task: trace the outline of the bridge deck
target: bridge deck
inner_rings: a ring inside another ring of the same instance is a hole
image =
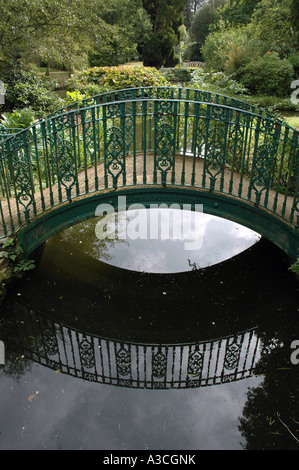
[[[185,156],[177,154],[175,158],[175,164],[167,175],[166,187],[173,186],[210,191],[210,177],[204,168],[204,160],[200,158],[195,159],[191,156]],[[147,152],[146,159],[143,154],[134,155],[127,155],[125,162],[125,182],[123,173],[118,177],[117,188],[161,185],[161,173],[157,169],[157,181],[154,180],[154,155]],[[109,189],[113,189],[112,176],[108,175],[108,188],[105,187],[105,172],[104,161],[79,172],[76,176],[76,184],[72,188],[71,194],[72,200],[78,197],[87,196]],[[247,196],[250,185],[250,178],[229,169],[225,169],[222,174],[218,174],[215,184],[214,190],[246,202],[253,205],[252,196],[250,201]],[[30,206],[30,218],[33,214],[34,205],[36,216],[61,204],[68,201],[65,188],[57,183],[52,186],[34,194],[34,204]],[[22,206],[18,205],[15,198],[5,199],[1,198],[0,238],[26,222]],[[294,201],[293,197],[288,197],[273,190],[263,191],[259,204],[260,208],[272,212],[278,216],[281,215],[286,221],[290,219],[291,212]]]

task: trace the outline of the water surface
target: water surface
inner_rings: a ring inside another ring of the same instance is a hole
[[[37,268],[12,286],[1,309],[0,326],[5,345],[6,365],[0,367],[0,449],[102,449],[106,450],[141,449],[155,450],[252,449],[297,449],[298,395],[298,367],[290,362],[292,339],[298,339],[298,285],[288,269],[289,260],[278,248],[253,232],[222,219],[202,216],[202,244],[200,250],[186,252],[181,245],[187,240],[144,240],[128,238],[124,241],[100,240],[95,236],[96,220],[91,220],[70,228],[54,237],[45,245],[37,261]]]

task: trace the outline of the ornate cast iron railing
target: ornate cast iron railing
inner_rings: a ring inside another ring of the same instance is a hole
[[[241,380],[253,375],[257,363],[264,351],[263,343],[254,328],[231,336],[196,343],[180,344],[150,344],[110,339],[83,332],[54,321],[49,317],[31,311],[30,314],[18,312],[16,319],[17,330],[10,331],[12,321],[2,325],[5,337],[5,343],[10,345],[13,350],[19,351],[31,360],[62,373],[86,380],[111,385],[134,388],[160,389],[202,387]]]
[[[296,230],[299,224],[299,165],[298,132],[276,118],[240,101],[210,93],[178,88],[146,88],[112,92],[89,99],[63,109],[31,127],[0,142],[0,238],[12,234],[39,215],[68,201],[104,190],[149,186],[154,187],[181,187],[218,193],[248,202],[277,216]]]
[[[5,140],[11,136],[15,135],[15,134],[20,132],[24,129],[18,128],[8,128],[4,127],[6,126],[0,125],[0,141]]]
[[[217,93],[193,89],[171,86],[173,87],[143,87],[118,90],[115,90],[90,97],[83,99],[65,106],[52,113],[49,117],[66,113],[70,111],[77,110],[81,108],[86,108],[104,103],[109,103],[117,101],[123,101],[145,99],[167,99],[193,101],[205,103],[211,103],[223,105],[261,115],[264,117],[268,117],[273,119],[273,116],[267,112],[251,104],[238,99]],[[279,122],[283,123],[284,122],[276,118],[275,119]]]

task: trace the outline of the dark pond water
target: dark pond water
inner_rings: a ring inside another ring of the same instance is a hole
[[[122,240],[103,240],[96,236],[97,218],[72,227],[48,241],[36,261],[38,267],[12,286],[1,308],[1,338],[5,345],[5,365],[0,365],[0,449],[187,450],[298,449],[299,430],[298,389],[298,366],[291,359],[291,343],[299,338],[298,321],[298,283],[288,270],[289,260],[277,247],[248,229],[224,220],[199,214],[197,232],[201,234],[199,249],[186,251],[186,238],[191,242],[190,233],[181,238],[164,239],[160,235],[153,240],[134,238],[134,233]]]

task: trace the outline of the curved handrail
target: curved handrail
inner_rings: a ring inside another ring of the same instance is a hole
[[[152,86],[154,87],[129,88],[114,90],[89,97],[73,102],[54,111],[42,119],[26,129],[16,129],[15,132],[9,134],[4,140],[12,138],[24,130],[28,130],[42,122],[58,116],[84,108],[88,108],[110,102],[128,101],[140,99],[173,99],[223,105],[228,106],[234,109],[238,109],[275,120],[291,129],[296,130],[283,120],[272,114],[254,105],[227,95],[214,92],[210,92],[194,88],[186,88],[174,86]],[[168,98],[170,93],[173,98]],[[190,96],[194,93],[194,97]],[[175,92],[177,95],[175,98]]]
[[[183,103],[189,103],[194,105],[196,104],[204,106],[212,106],[221,109],[231,110],[232,111],[238,113],[242,112],[242,114],[263,120],[273,124],[283,126],[299,136],[299,131],[274,115],[267,113],[260,109],[253,107],[255,110],[253,111],[241,109],[237,106],[232,106],[229,104],[212,103],[208,101],[200,101],[183,99],[177,100],[173,98],[165,98],[161,97],[159,98],[142,98],[140,99],[136,98],[129,100],[120,100],[110,101],[89,105],[83,106],[78,108],[70,108],[69,110],[63,111],[66,108],[62,108],[58,111],[50,115],[26,128],[16,129],[16,132],[7,136],[1,143],[4,143],[12,138],[20,137],[29,133],[36,129],[42,125],[51,126],[51,122],[62,119],[67,115],[72,116],[78,115],[81,112],[85,112],[94,109],[94,110],[106,105],[113,103],[117,105],[123,104],[128,102],[133,103],[137,103],[142,101],[149,102],[175,102],[179,101]],[[0,155],[0,160],[6,155]],[[99,97],[104,95],[97,95],[95,98]]]
[[[97,104],[114,101],[122,101],[127,99],[158,98],[166,98],[171,99],[202,101],[210,103],[227,105],[231,107],[238,108],[258,114],[262,114],[269,117],[275,117],[272,114],[262,109],[243,100],[223,94],[215,92],[211,92],[195,88],[172,86],[154,86],[150,87],[139,87],[120,89],[102,93],[76,101],[54,111],[48,117],[54,116],[58,114],[63,114],[72,110],[91,106]],[[276,117],[275,118],[283,123],[284,121]],[[192,98],[191,94],[194,94],[193,100]]]
[[[8,138],[12,137],[23,130],[25,129],[23,128],[7,128],[4,126],[0,125],[0,138],[2,141],[7,139]]]

